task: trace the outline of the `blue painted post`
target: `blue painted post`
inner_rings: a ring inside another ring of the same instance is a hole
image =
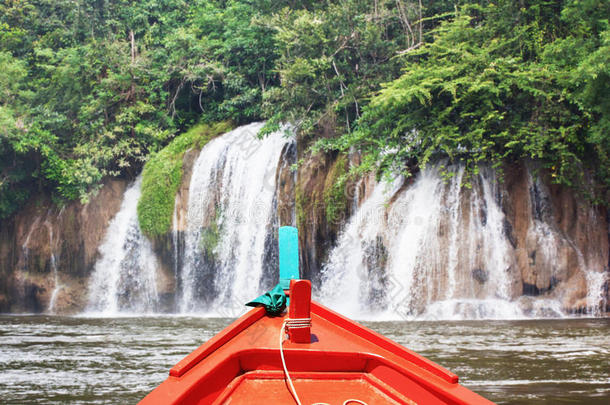
[[[280,284],[283,289],[289,289],[291,279],[299,279],[299,267],[298,236],[298,232],[297,228],[289,226],[284,226],[279,228],[279,252]]]

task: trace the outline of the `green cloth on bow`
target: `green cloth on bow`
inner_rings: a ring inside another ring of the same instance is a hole
[[[284,291],[280,284],[277,284],[273,289],[260,296],[245,305],[254,307],[262,305],[264,306],[267,314],[272,315],[278,315],[282,313],[282,312],[288,304],[288,299],[284,292]]]

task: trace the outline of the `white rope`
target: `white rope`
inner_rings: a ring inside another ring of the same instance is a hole
[[[290,319],[292,318],[288,318],[284,321],[286,329],[303,328],[311,327],[311,318],[298,318]]]
[[[292,394],[297,404],[298,405],[302,405],[294,387],[292,380],[287,369],[283,351],[283,345],[285,333],[290,329],[311,327],[311,318],[294,318],[296,319],[286,318],[283,323],[280,330],[279,341],[279,348],[284,372]],[[350,403],[354,403],[362,405],[369,405],[363,401],[356,399],[348,399],[343,402],[343,405],[349,405]],[[315,403],[314,405],[330,405],[325,403]]]
[[[284,372],[289,384],[290,389],[293,396],[296,401],[297,405],[302,405],[298,396],[295,389],[287,369],[283,351],[284,331],[286,326],[287,326],[289,321],[291,321],[289,318],[284,321],[280,330],[279,341],[279,345],[281,358]]]

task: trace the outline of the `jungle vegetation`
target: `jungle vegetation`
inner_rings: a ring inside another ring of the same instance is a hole
[[[0,5],[0,218],[11,216],[36,192],[50,193],[58,201],[87,200],[107,176],[134,176],[149,159],[152,171],[167,172],[173,188],[179,172],[170,164],[163,167],[160,156],[175,162],[190,142],[203,142],[215,133],[215,122],[230,122],[232,126],[265,119],[267,133],[287,121],[295,126],[300,140],[311,146],[311,153],[361,151],[363,165],[358,169],[408,174],[437,156],[465,163],[473,174],[483,162],[500,168],[504,162],[528,158],[539,162],[557,182],[579,188],[586,176],[595,186],[592,197],[607,205],[610,186],[610,2],[599,0],[335,0],[319,1],[275,0],[1,0]],[[196,129],[180,141],[177,137],[198,123],[201,140]],[[169,202],[151,199],[148,204],[165,207]]]

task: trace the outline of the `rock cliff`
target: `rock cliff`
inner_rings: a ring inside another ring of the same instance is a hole
[[[97,256],[97,249],[104,236],[108,222],[118,211],[127,181],[118,179],[107,180],[97,194],[92,196],[88,204],[72,202],[60,208],[44,197],[33,198],[25,209],[8,219],[0,222],[0,312],[43,312],[48,310],[54,292],[54,312],[63,313],[75,313],[82,309],[86,301],[87,281]]]
[[[554,185],[543,171],[536,171],[533,164],[520,163],[507,167],[495,197],[505,215],[504,232],[512,247],[511,272],[514,276],[512,297],[549,297],[561,302],[563,310],[574,313],[590,311],[589,273],[606,275],[602,286],[606,307],[610,301],[608,294],[609,240],[610,222],[606,208],[593,206],[582,196],[567,188]],[[83,309],[86,303],[88,279],[98,254],[98,249],[109,222],[119,209],[127,181],[116,179],[106,181],[101,190],[86,204],[73,202],[59,208],[51,201],[42,197],[34,199],[18,214],[0,223],[0,312],[39,312],[74,313]],[[318,283],[321,270],[346,222],[375,187],[374,178],[346,179],[338,190],[336,185],[352,164],[356,164],[358,157],[319,154],[311,156],[300,153],[301,162],[296,173],[291,168],[297,157],[296,144],[288,143],[284,149],[276,173],[277,190],[274,202],[277,212],[276,225],[299,225],[302,275]],[[152,241],[160,267],[157,288],[165,311],[175,311],[175,294],[181,283],[174,270],[183,255],[189,187],[193,165],[199,154],[198,149],[186,152],[183,159],[184,175],[177,195],[173,232]],[[483,267],[470,263],[468,273],[483,286],[488,275]],[[468,213],[468,190],[462,193],[464,214],[486,216],[484,205],[478,212]],[[277,251],[268,248],[266,261],[273,261]],[[384,241],[379,238],[376,251],[385,251]],[[448,224],[441,224],[438,233],[446,232]],[[411,183],[405,181],[399,193],[409,188]],[[265,243],[275,244],[273,237]]]

